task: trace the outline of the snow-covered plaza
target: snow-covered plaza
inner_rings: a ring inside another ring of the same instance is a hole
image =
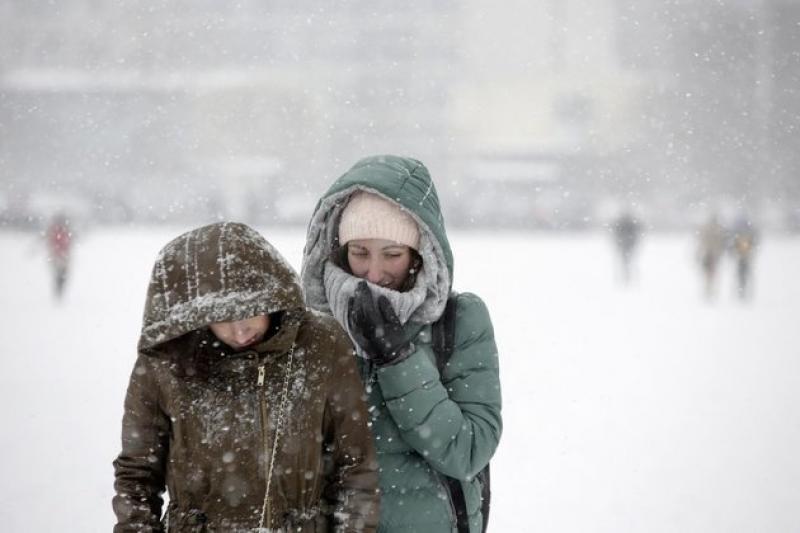
[[[732,262],[727,259],[714,302],[705,301],[690,234],[647,234],[637,259],[634,282],[626,287],[618,282],[610,239],[606,234],[488,233],[451,232],[455,258],[455,290],[479,293],[492,313],[500,355],[504,403],[504,435],[492,465],[491,532],[626,532],[735,533],[800,531],[800,239],[766,234],[756,259],[754,298],[742,303],[735,297]],[[122,403],[135,352],[147,282],[158,248],[187,228],[99,230],[79,236],[65,298],[57,303],[52,297],[45,255],[31,233],[0,232],[3,364],[0,375],[1,453],[4,476],[0,488],[0,514],[5,532],[100,532],[112,529],[112,461],[118,452]],[[305,231],[259,228],[298,269]]]

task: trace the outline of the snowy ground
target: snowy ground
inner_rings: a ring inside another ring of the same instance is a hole
[[[452,234],[456,263],[456,288],[481,294],[491,309],[501,354],[505,431],[493,465],[492,532],[800,532],[800,240],[767,236],[758,259],[756,297],[748,306],[734,300],[730,273],[726,270],[715,304],[702,301],[689,236],[649,236],[640,256],[637,284],[625,289],[615,282],[613,256],[604,235]],[[29,235],[0,231],[0,273],[2,360],[0,379],[0,453],[3,475],[0,485],[0,522],[6,532],[101,532],[111,530],[112,461],[117,453],[122,402],[135,348],[150,265],[158,249],[179,230],[103,230],[85,236],[78,244],[66,300],[57,305],[52,301],[44,256]],[[299,267],[303,230],[264,231],[293,264]]]

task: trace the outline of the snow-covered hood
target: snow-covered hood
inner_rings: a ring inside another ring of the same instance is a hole
[[[326,313],[333,312],[325,288],[325,267],[331,253],[338,245],[338,225],[341,214],[351,195],[360,190],[371,192],[398,204],[407,211],[418,224],[421,236],[419,252],[423,260],[423,268],[418,277],[418,284],[424,284],[424,299],[409,318],[416,323],[430,323],[436,320],[443,312],[452,284],[453,258],[445,230],[437,193],[426,167],[419,161],[409,158],[387,155],[369,157],[361,160],[335,182],[318,203],[309,223],[301,273],[302,281],[308,306]],[[374,286],[373,291],[380,293],[390,290]]]
[[[301,287],[296,273],[275,248],[256,231],[241,223],[224,222],[212,224],[187,232],[167,244],[160,252],[154,265],[148,290],[138,350],[144,351],[215,322],[232,321],[282,311],[301,311],[304,307]]]

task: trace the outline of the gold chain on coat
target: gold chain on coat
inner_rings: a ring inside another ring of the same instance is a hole
[[[264,523],[268,508],[271,483],[279,439],[285,414],[288,395],[289,384],[291,373],[295,344],[293,343],[289,352],[284,379],[281,402],[279,408],[274,439],[267,476],[265,497],[262,508],[258,531],[271,531],[264,528]]]

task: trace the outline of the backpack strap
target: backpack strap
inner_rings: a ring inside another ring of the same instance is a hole
[[[457,293],[451,292],[444,311],[440,318],[432,324],[432,345],[436,359],[436,364],[441,376],[455,349],[455,329],[456,323]],[[461,481],[441,474],[455,514],[458,533],[469,533],[469,522],[466,507],[466,503]],[[488,464],[477,475],[481,485],[481,508],[483,519],[483,533],[485,533],[487,528],[489,515],[491,494],[490,489],[490,469]]]
[[[491,500],[490,469],[490,463],[487,463],[483,470],[479,472],[477,476],[481,484],[481,509],[483,522],[482,531],[484,533],[487,531]]]
[[[447,476],[443,476],[451,501],[455,513],[457,530],[458,533],[470,533],[465,497],[461,483],[458,479]]]
[[[454,350],[457,300],[458,296],[456,292],[451,292],[446,304],[444,311],[437,321],[432,324],[432,345],[436,358],[436,364],[440,374],[441,375],[451,356]]]
[[[445,310],[437,321],[432,324],[432,344],[436,359],[436,364],[441,376],[454,351],[455,343],[455,334],[457,299],[457,294],[452,292],[448,298]],[[469,525],[465,498],[461,482],[457,479],[442,475],[455,515],[458,533],[469,533]]]

